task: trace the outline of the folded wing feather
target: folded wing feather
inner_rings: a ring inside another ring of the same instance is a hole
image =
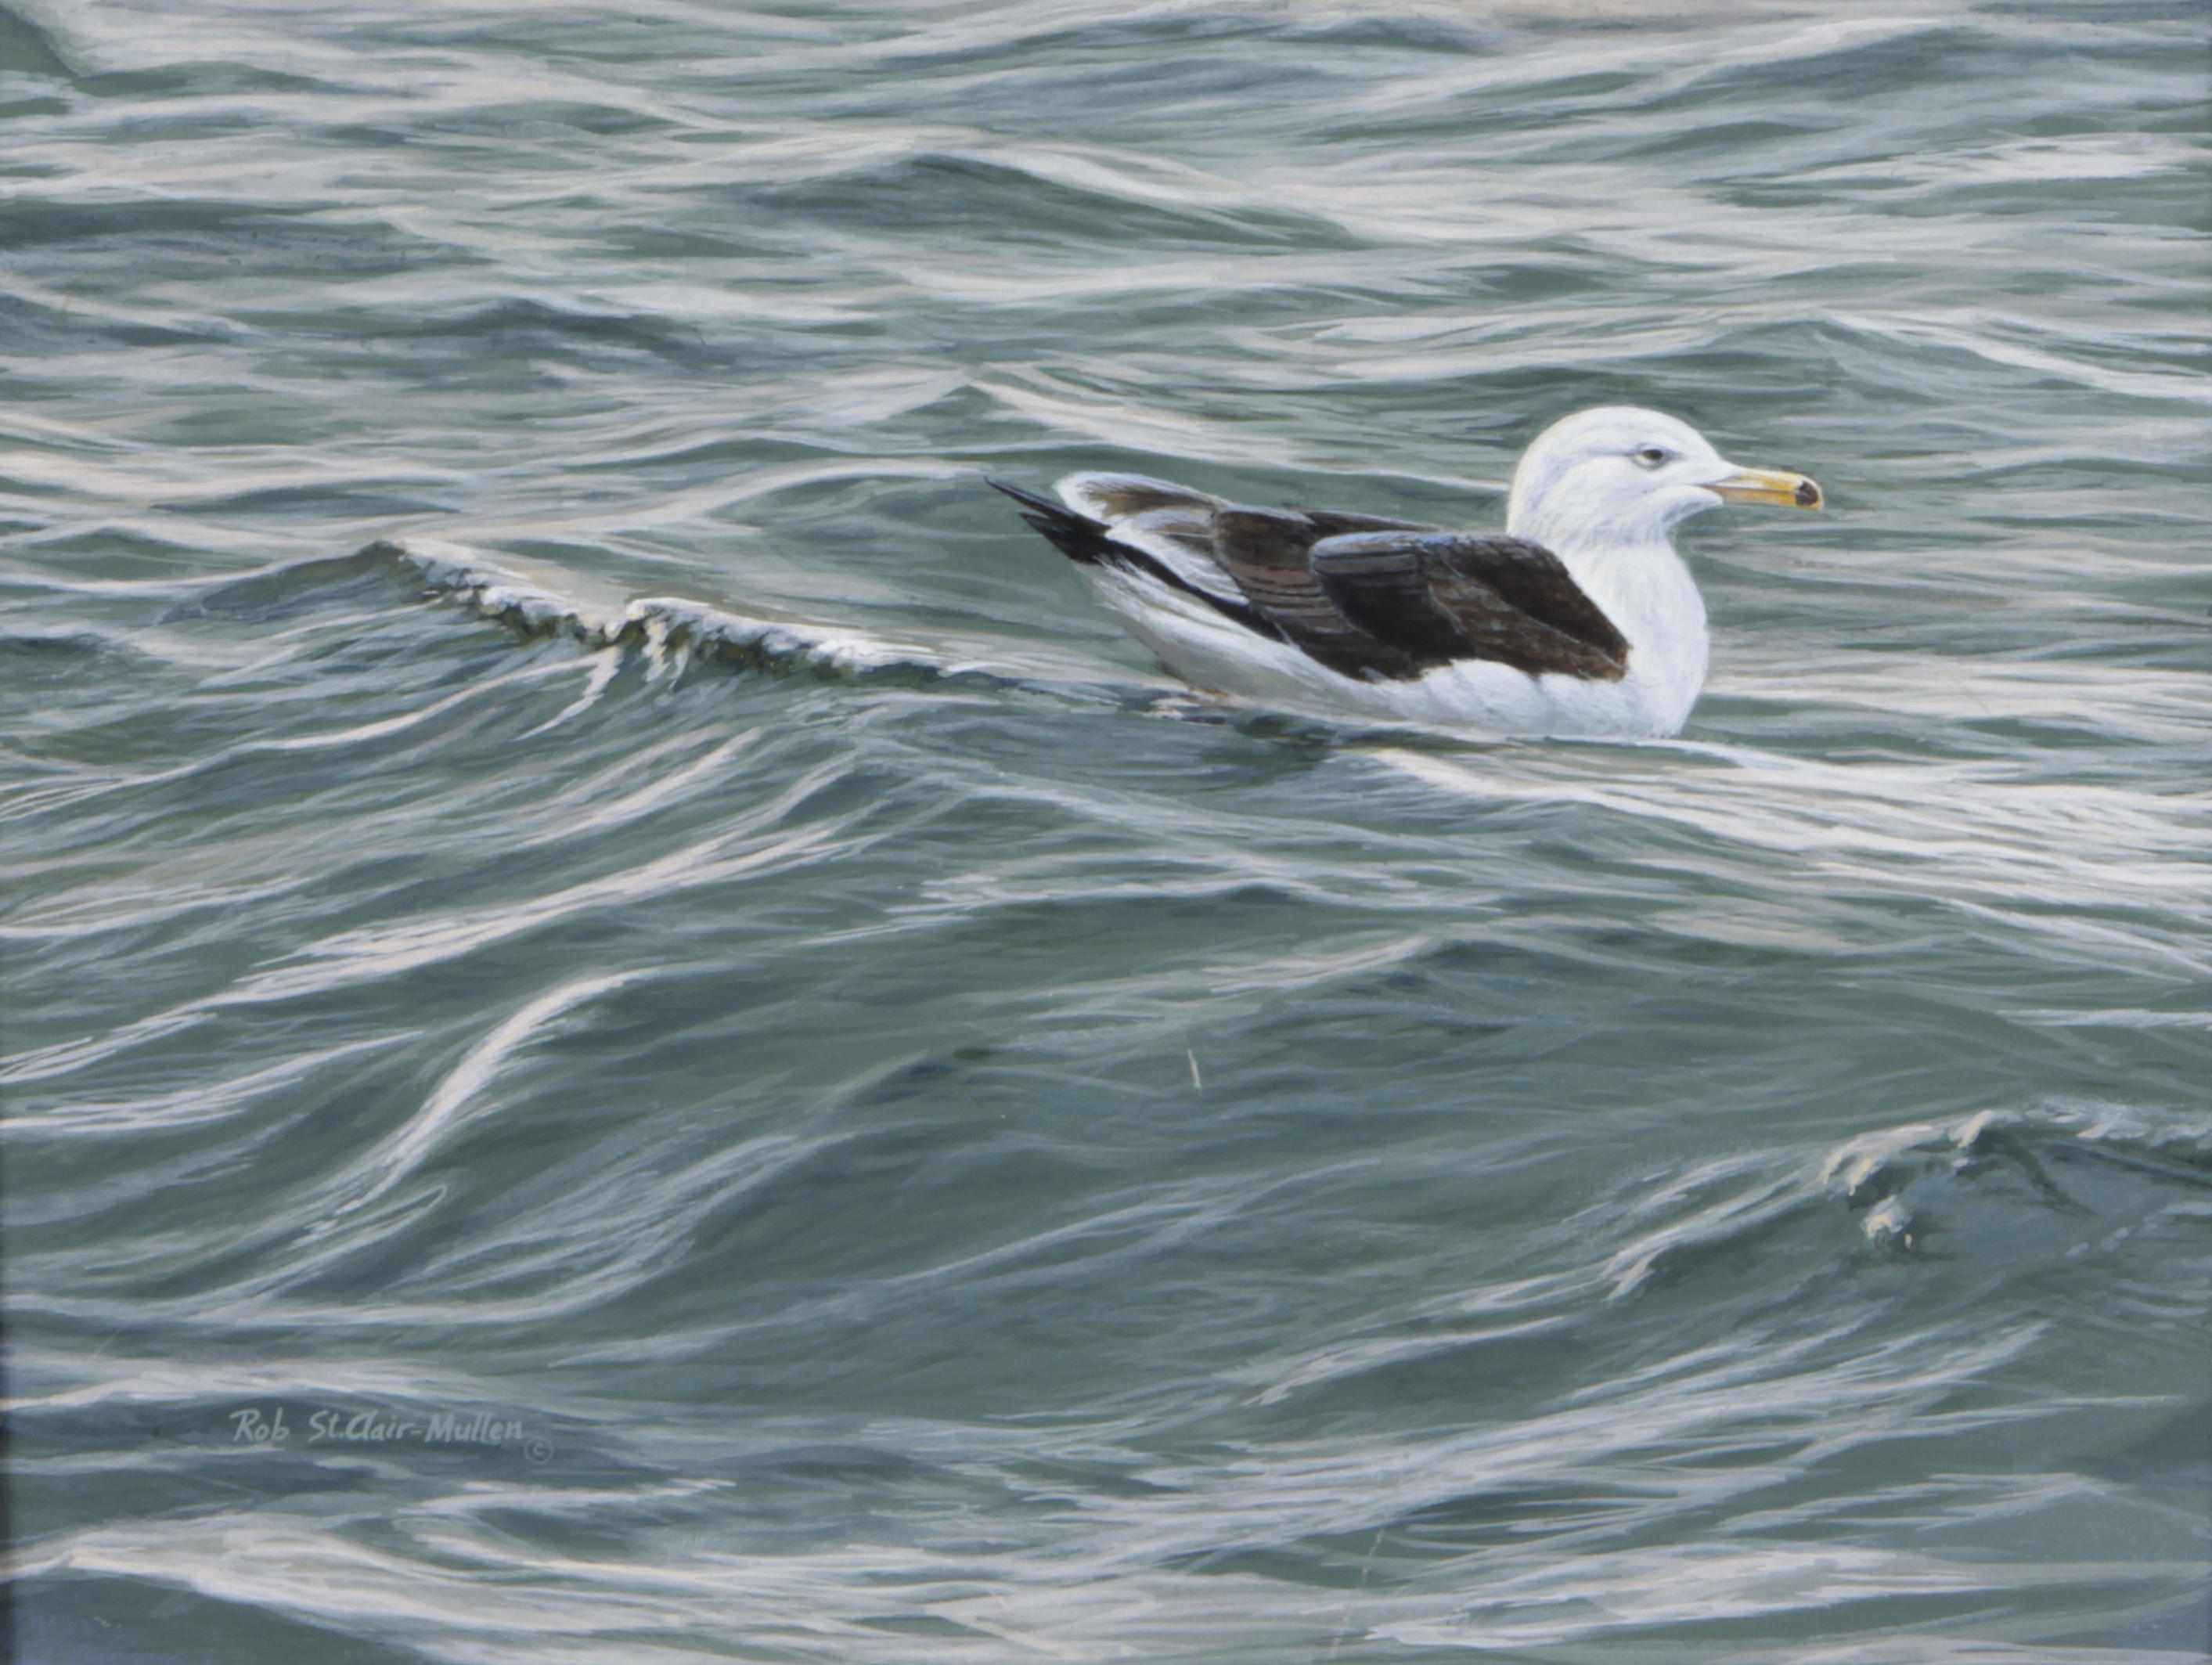
[[[1368,533],[1324,538],[1314,544],[1310,562],[1322,588],[1347,618],[1379,639],[1395,643],[1428,667],[1468,659],[1498,661],[1532,675],[1556,673],[1594,680],[1617,681],[1626,674],[1629,645],[1600,608],[1583,592],[1551,550],[1530,541],[1501,535]]]

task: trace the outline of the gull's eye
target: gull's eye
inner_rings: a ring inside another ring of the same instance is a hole
[[[1639,465],[1647,469],[1656,469],[1668,460],[1671,453],[1664,448],[1657,446],[1648,446],[1632,453],[1633,459]]]

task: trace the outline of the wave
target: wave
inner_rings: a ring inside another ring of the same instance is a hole
[[[386,587],[394,578],[414,580],[423,592],[529,636],[566,636],[593,649],[616,649],[644,655],[656,677],[697,659],[750,669],[805,671],[848,677],[900,673],[931,679],[984,673],[926,643],[839,626],[752,614],[678,597],[594,597],[568,574],[526,571],[523,562],[499,558],[467,545],[432,537],[374,541],[352,555],[291,563],[240,579],[225,580],[168,612],[170,620],[204,615],[263,623],[325,605],[365,586]]]
[[[1986,1279],[2033,1282],[2044,1268],[2097,1249],[2167,1214],[2178,1221],[2201,1218],[2212,1189],[2212,1121],[2113,1103],[2062,1103],[1884,1127],[1826,1146],[1747,1151],[1643,1176],[1638,1189],[1594,1200],[1565,1224],[1595,1247],[1575,1268],[1476,1289],[1301,1353],[1257,1361],[1237,1374],[1261,1407],[1326,1396],[1332,1403],[1372,1402],[1438,1370],[1486,1373],[1525,1346],[1541,1352],[1622,1322],[1620,1303],[1728,1300],[1746,1291],[1759,1306],[1826,1301],[1840,1267],[1886,1261],[1965,1264]],[[1616,1385],[1632,1395],[1640,1384],[1632,1376]]]

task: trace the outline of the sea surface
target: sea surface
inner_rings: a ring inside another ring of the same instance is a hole
[[[2212,1556],[2212,11],[2199,4],[1439,4],[1431,0],[924,0],[879,4],[10,0],[0,17],[0,1043],[11,1647],[43,1662],[1139,1662],[2172,1665],[2205,1655]],[[1515,744],[1222,703],[1167,677],[981,481],[1128,467],[1259,502],[1309,501],[1489,528],[1519,448],[1554,416],[1610,400],[1675,411],[1735,459],[1816,475],[1828,513],[1717,513],[1683,533],[1715,622],[1714,676],[1678,742]]]

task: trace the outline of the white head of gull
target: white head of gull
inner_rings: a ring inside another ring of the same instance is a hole
[[[1632,407],[1600,407],[1556,422],[1528,447],[1513,476],[1505,533],[1465,532],[1356,512],[1252,508],[1149,477],[1085,471],[1057,483],[1063,506],[1002,484],[1026,509],[1023,518],[1083,567],[1103,596],[1170,669],[1202,689],[1277,703],[1444,725],[1498,736],[1656,737],[1680,731],[1704,683],[1710,646],[1703,601],[1671,538],[1686,517],[1731,501],[1820,507],[1821,489],[1802,474],[1736,465],[1679,418]]]

